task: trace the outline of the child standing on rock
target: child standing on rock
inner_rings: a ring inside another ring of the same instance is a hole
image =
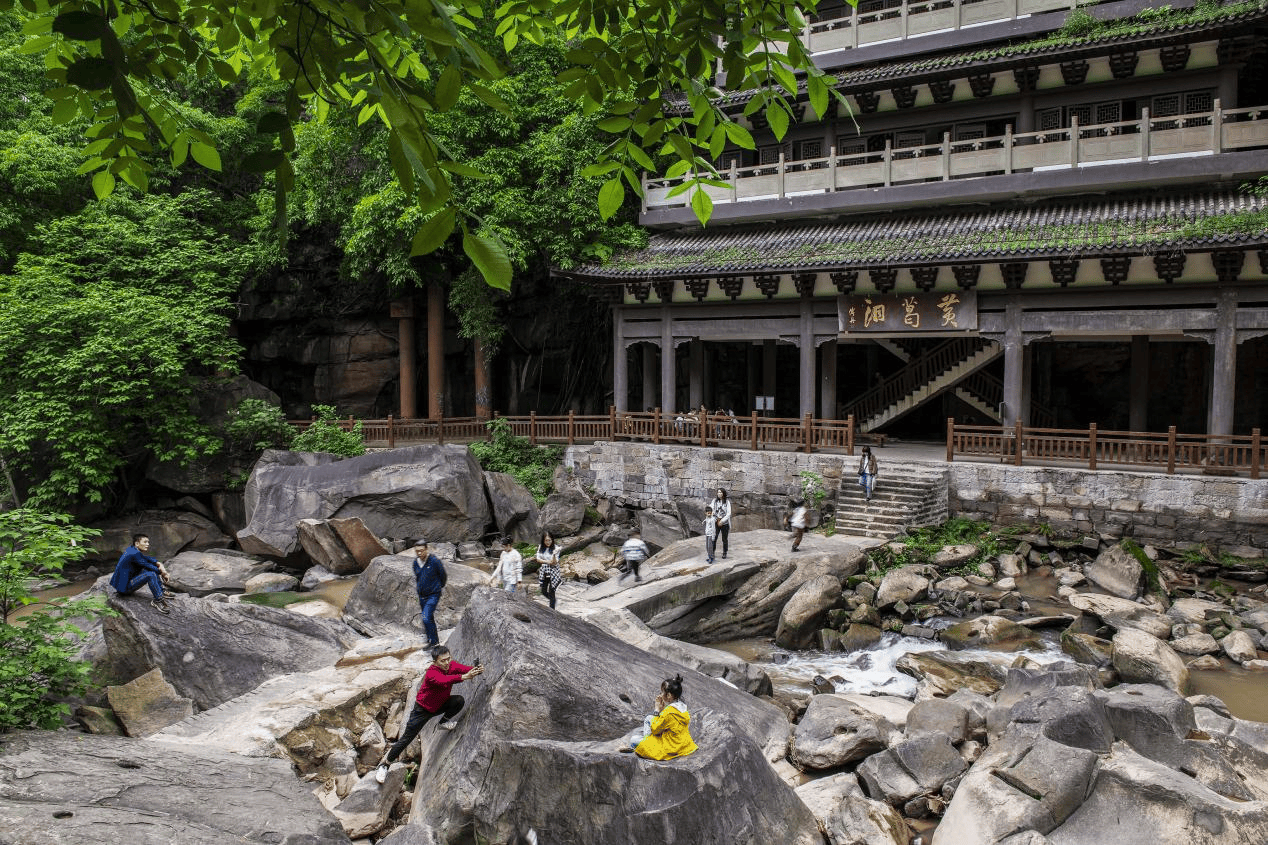
[[[717,519],[714,515],[711,507],[706,507],[705,511],[704,528],[704,533],[706,548],[707,563],[712,564],[714,561],[714,557],[716,548],[717,528]]]
[[[508,592],[515,593],[522,581],[523,567],[523,559],[519,552],[514,549],[511,538],[507,537],[502,540],[503,550],[499,558],[499,562],[490,578],[490,585],[495,584],[500,581],[504,589]]]

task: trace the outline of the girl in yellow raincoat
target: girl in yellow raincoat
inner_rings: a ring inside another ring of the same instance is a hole
[[[621,747],[622,752],[633,752],[649,760],[669,760],[688,755],[698,749],[689,732],[690,715],[685,705],[681,702],[682,690],[682,676],[677,676],[662,683],[662,691],[655,701],[658,714],[648,716],[645,720],[642,731],[638,732],[628,747]]]

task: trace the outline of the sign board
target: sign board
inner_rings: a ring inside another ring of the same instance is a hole
[[[755,410],[760,411],[774,411],[774,396],[755,396]]]
[[[935,332],[975,331],[978,327],[976,291],[952,291],[887,294],[853,295],[839,297],[839,329],[842,334],[865,334],[876,333],[895,334]]]

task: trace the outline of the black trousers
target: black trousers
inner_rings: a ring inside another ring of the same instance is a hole
[[[452,695],[438,711],[434,712],[426,710],[416,700],[404,730],[397,742],[392,745],[387,755],[386,762],[390,764],[400,756],[429,720],[439,715],[442,722],[452,719],[463,708],[465,701],[461,695]]]
[[[717,525],[718,535],[721,541],[723,558],[727,556],[729,549],[729,540],[730,522]]]
[[[556,590],[552,588],[548,582],[540,584],[541,593],[548,599],[550,608],[552,609],[556,609]]]

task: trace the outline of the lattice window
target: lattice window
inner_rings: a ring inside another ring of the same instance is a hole
[[[972,124],[961,124],[956,126],[954,130],[954,140],[959,141],[967,141],[981,139],[987,137],[987,128],[985,123],[974,123]]]
[[[1151,100],[1150,111],[1151,115],[1160,117],[1176,115],[1180,113],[1181,100],[1181,95],[1177,94],[1155,95]]]
[[[798,143],[798,158],[803,161],[811,159],[819,159],[824,157],[823,144],[823,139],[807,139]],[[812,164],[806,164],[805,167],[812,168],[821,168],[826,166],[825,162],[820,161]]]
[[[1066,122],[1066,126],[1071,126],[1076,118],[1080,126],[1092,124],[1093,108],[1090,104],[1081,106],[1072,106],[1068,108],[1068,118]]]
[[[1184,94],[1184,114],[1208,113],[1212,111],[1214,106],[1214,92],[1210,90],[1190,91]],[[1205,117],[1191,118],[1184,122],[1184,126],[1210,126],[1210,119]]]
[[[1062,128],[1062,116],[1060,108],[1051,108],[1036,111],[1036,124],[1039,131],[1055,130]]]
[[[893,146],[895,150],[924,146],[926,139],[925,134],[923,130],[908,130],[895,133]],[[905,152],[903,153],[895,153],[893,158],[898,159],[913,158],[917,154],[913,152]]]
[[[1094,108],[1095,112],[1095,123],[1100,124],[1120,122],[1122,118],[1122,105],[1120,101],[1097,103]]]
[[[836,140],[836,146],[838,157],[849,157],[843,158],[838,163],[847,166],[863,164],[866,160],[863,156],[867,151],[867,139],[855,136],[838,136]]]
[[[777,165],[783,148],[779,145],[775,145],[760,148],[758,165]],[[772,168],[768,168],[761,171],[763,175],[776,173],[778,169]]]

